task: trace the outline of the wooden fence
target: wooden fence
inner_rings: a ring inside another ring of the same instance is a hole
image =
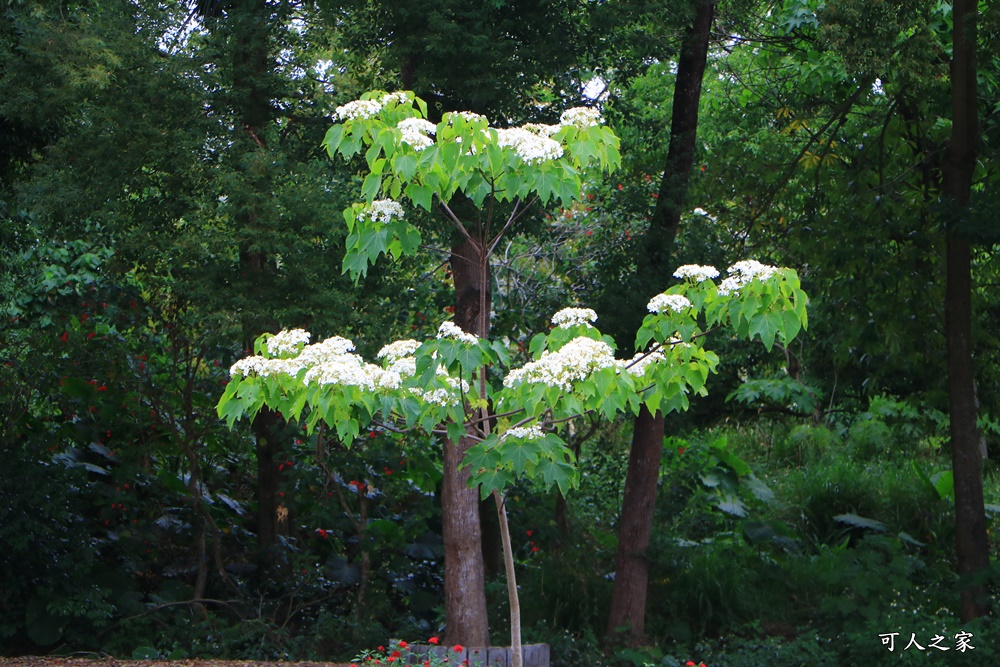
[[[444,646],[410,645],[410,663],[420,665],[427,659],[429,654],[447,661],[448,666],[459,667],[512,667],[511,647],[462,647],[460,651]],[[527,644],[522,646],[523,667],[550,667],[550,648],[548,644]]]

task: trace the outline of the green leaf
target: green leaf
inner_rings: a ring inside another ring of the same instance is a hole
[[[496,448],[497,440],[494,438],[478,444],[467,450],[463,458],[462,466],[469,466],[473,472],[477,472],[498,468],[501,464],[501,456],[499,452]]]
[[[871,519],[852,513],[847,513],[834,516],[834,520],[840,523],[846,524],[850,526],[872,530],[879,532],[884,532],[886,528],[885,524],[876,520]]]
[[[333,125],[327,132],[321,145],[325,147],[330,157],[334,157],[339,149],[344,129],[344,125]]]
[[[746,506],[740,498],[731,494],[724,494],[716,504],[716,507],[722,511],[735,516],[741,517],[746,517],[748,513]]]
[[[495,490],[501,492],[514,482],[515,478],[512,472],[504,469],[491,469],[479,474],[474,474],[468,479],[469,488],[474,488],[477,484],[480,485],[480,493],[481,499],[485,499],[491,495]]]
[[[417,169],[417,157],[413,154],[399,154],[393,157],[392,164],[393,170],[399,177],[402,181],[410,181],[416,173]]]
[[[533,440],[506,439],[497,446],[501,460],[504,465],[512,468],[515,473],[519,474],[524,473],[529,463],[536,463],[542,451],[541,444]]]
[[[382,180],[381,175],[373,172],[365,177],[362,188],[362,197],[369,203],[373,201],[378,194],[381,188]]]
[[[535,469],[535,476],[541,476],[542,479],[550,488],[553,484],[558,486],[563,495],[567,495],[570,490],[579,485],[578,472],[575,466],[561,460],[556,460],[542,459],[538,463]]]
[[[415,204],[428,211],[431,210],[432,199],[435,191],[428,185],[422,185],[415,183],[409,183],[405,189],[405,193]]]

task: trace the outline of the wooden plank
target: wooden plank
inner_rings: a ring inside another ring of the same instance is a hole
[[[488,647],[486,655],[486,664],[490,667],[510,667],[511,661],[511,652],[509,647]]]

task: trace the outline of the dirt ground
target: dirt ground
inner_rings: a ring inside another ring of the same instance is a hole
[[[351,667],[347,664],[322,662],[264,662],[211,660],[192,659],[172,661],[159,661],[109,658],[99,659],[26,656],[14,658],[0,658],[0,667]]]

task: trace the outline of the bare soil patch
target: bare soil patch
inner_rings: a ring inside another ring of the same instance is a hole
[[[0,667],[266,667],[351,667],[345,663],[315,662],[275,662],[235,661],[204,659],[191,659],[172,661],[162,661],[106,658],[102,659],[72,658],[43,656],[26,656],[13,658],[0,658]]]

